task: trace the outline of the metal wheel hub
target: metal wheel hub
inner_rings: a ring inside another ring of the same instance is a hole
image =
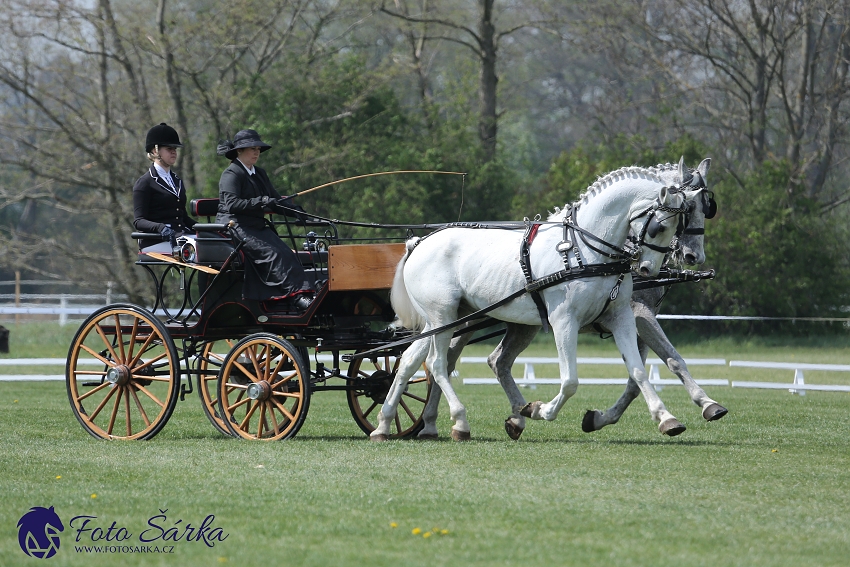
[[[128,366],[121,364],[123,365],[117,365],[109,369],[106,374],[106,380],[112,384],[118,386],[126,385],[129,381],[131,376],[131,372]]]
[[[269,398],[271,391],[271,386],[266,380],[254,383],[251,383],[246,390],[246,394],[249,399],[263,401]]]
[[[392,385],[393,379],[393,375],[383,370],[376,370],[365,382],[364,393],[375,402],[380,403],[384,403]]]

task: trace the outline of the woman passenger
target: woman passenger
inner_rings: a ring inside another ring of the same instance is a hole
[[[151,128],[146,135],[145,148],[148,159],[153,163],[148,171],[137,180],[133,188],[134,226],[137,231],[161,234],[162,240],[141,240],[140,247],[146,248],[169,240],[172,246],[176,244],[176,237],[190,230],[195,224],[186,211],[186,190],[182,181],[171,169],[177,159],[177,149],[182,147],[176,130],[164,123]]]

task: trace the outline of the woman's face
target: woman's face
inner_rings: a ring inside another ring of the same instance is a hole
[[[250,147],[237,150],[238,157],[245,166],[249,168],[253,167],[258,160],[261,152],[259,147]]]
[[[159,160],[163,166],[168,168],[172,167],[175,163],[177,159],[177,148],[168,146],[159,146],[158,151],[159,156]]]

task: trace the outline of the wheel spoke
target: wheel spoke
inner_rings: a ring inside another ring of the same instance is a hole
[[[104,376],[108,373],[105,371],[91,371],[75,370],[72,372],[76,375],[89,375],[100,376]]]
[[[416,422],[417,418],[412,412],[408,406],[404,401],[402,398],[399,403],[405,411],[412,422]]]
[[[107,338],[104,332],[99,324],[95,324],[95,329],[98,334],[102,339],[107,348],[116,362],[120,361],[119,360],[110,341]]]
[[[131,410],[129,396],[129,388],[124,388],[124,398],[125,412],[127,431],[127,437],[132,436],[131,415]]]
[[[426,403],[427,401],[426,399],[411,393],[407,391],[406,391],[401,394],[404,396],[406,396],[416,400],[422,403]]]
[[[146,425],[146,427],[150,427],[151,423],[139,399],[135,389],[131,388],[130,392],[134,399],[136,405]]]
[[[255,372],[254,377],[258,377],[262,376],[262,372],[260,371],[259,364],[257,357],[257,354],[255,350],[256,346],[250,346],[245,350],[249,355],[249,357],[254,367]],[[246,371],[246,374],[250,375],[250,373]],[[258,381],[256,380],[252,379],[252,381]],[[238,364],[238,362],[235,363]]]
[[[297,371],[293,371],[290,375],[283,377],[277,382],[271,385],[272,388],[276,388],[283,384],[284,383],[290,381],[293,377],[297,376]],[[279,375],[276,372],[275,375]]]
[[[116,312],[113,316],[115,323],[115,331],[116,343],[118,344],[120,353],[120,362],[125,362],[126,358],[124,346],[123,341],[123,336],[121,330],[119,315]]]
[[[163,408],[165,407],[165,403],[161,401],[154,395],[149,391],[142,385],[138,383],[134,383],[134,386],[144,393],[150,398],[158,405]]]
[[[238,367],[243,373],[247,378],[251,379],[252,382],[257,382],[256,375],[254,375],[240,363],[236,360],[233,361],[234,366]]]
[[[110,417],[108,425],[107,434],[111,437],[113,429],[121,399],[121,392],[119,395],[115,396],[115,401]]]
[[[99,360],[106,365],[110,367],[114,367],[116,363],[115,361],[111,361],[105,358],[95,351],[87,346],[81,343],[80,348],[84,350]]]
[[[362,414],[364,418],[367,418],[370,413],[378,406],[378,402],[373,402],[368,409],[364,412]]]
[[[290,421],[294,421],[294,417],[286,408],[286,407],[281,404],[276,400],[272,398],[269,398],[272,402]]]
[[[115,392],[117,388],[110,388],[108,393],[96,408],[92,414],[89,414],[89,418],[92,422],[97,416]]]
[[[159,360],[168,356],[168,352],[164,352],[151,359],[141,365],[131,368],[135,371],[138,371],[151,365]]]
[[[397,411],[396,410],[396,415],[394,419],[394,420],[396,427],[396,434],[400,434],[402,430],[402,427],[400,422],[400,418]]]
[[[111,385],[109,382],[104,382],[87,392],[80,396],[76,397],[76,401],[79,402],[85,399],[101,390]]]
[[[281,392],[275,392],[271,393],[275,396],[277,396],[284,397],[294,399],[301,399],[302,397],[303,396],[299,393]]]
[[[128,365],[131,368],[135,367],[135,365],[139,360],[144,352],[146,352],[150,344],[155,337],[155,333],[151,332],[147,337],[137,353]]]
[[[251,401],[251,399],[249,398],[244,398],[240,400],[239,400],[234,404],[230,406],[227,406],[227,412],[231,412],[235,409]]]
[[[142,374],[132,374],[132,378],[138,380],[142,380],[162,382],[170,382],[171,378],[170,377],[166,378],[166,377],[151,376]]]
[[[250,420],[257,408],[257,407],[261,405],[261,402],[257,402],[250,406],[242,422],[240,423],[239,428],[247,433],[247,430],[250,424]]]
[[[266,418],[265,420],[266,404],[261,402],[260,414],[258,422],[257,435],[258,438],[262,438],[263,434],[263,430],[264,424],[267,428]]]
[[[134,317],[133,324],[132,333],[127,353],[127,359],[133,359],[133,352],[135,347],[139,321],[140,318]]]

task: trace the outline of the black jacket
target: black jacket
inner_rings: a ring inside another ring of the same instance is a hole
[[[270,210],[277,213],[285,214],[284,210],[279,208],[276,201],[282,197],[275,189],[269,179],[264,169],[255,166],[255,173],[252,177],[238,160],[233,160],[221,175],[219,186],[219,204],[216,222],[226,224],[231,220],[235,220],[238,225],[247,228],[261,228],[265,226],[264,214]],[[286,206],[294,206],[289,199]]]
[[[134,226],[137,231],[152,233],[159,233],[165,225],[169,225],[176,232],[184,232],[193,227],[196,221],[189,216],[186,210],[186,191],[182,181],[172,170],[171,174],[178,189],[178,195],[174,194],[166,182],[159,177],[155,167],[151,165],[150,169],[138,179],[133,188],[134,219]]]

